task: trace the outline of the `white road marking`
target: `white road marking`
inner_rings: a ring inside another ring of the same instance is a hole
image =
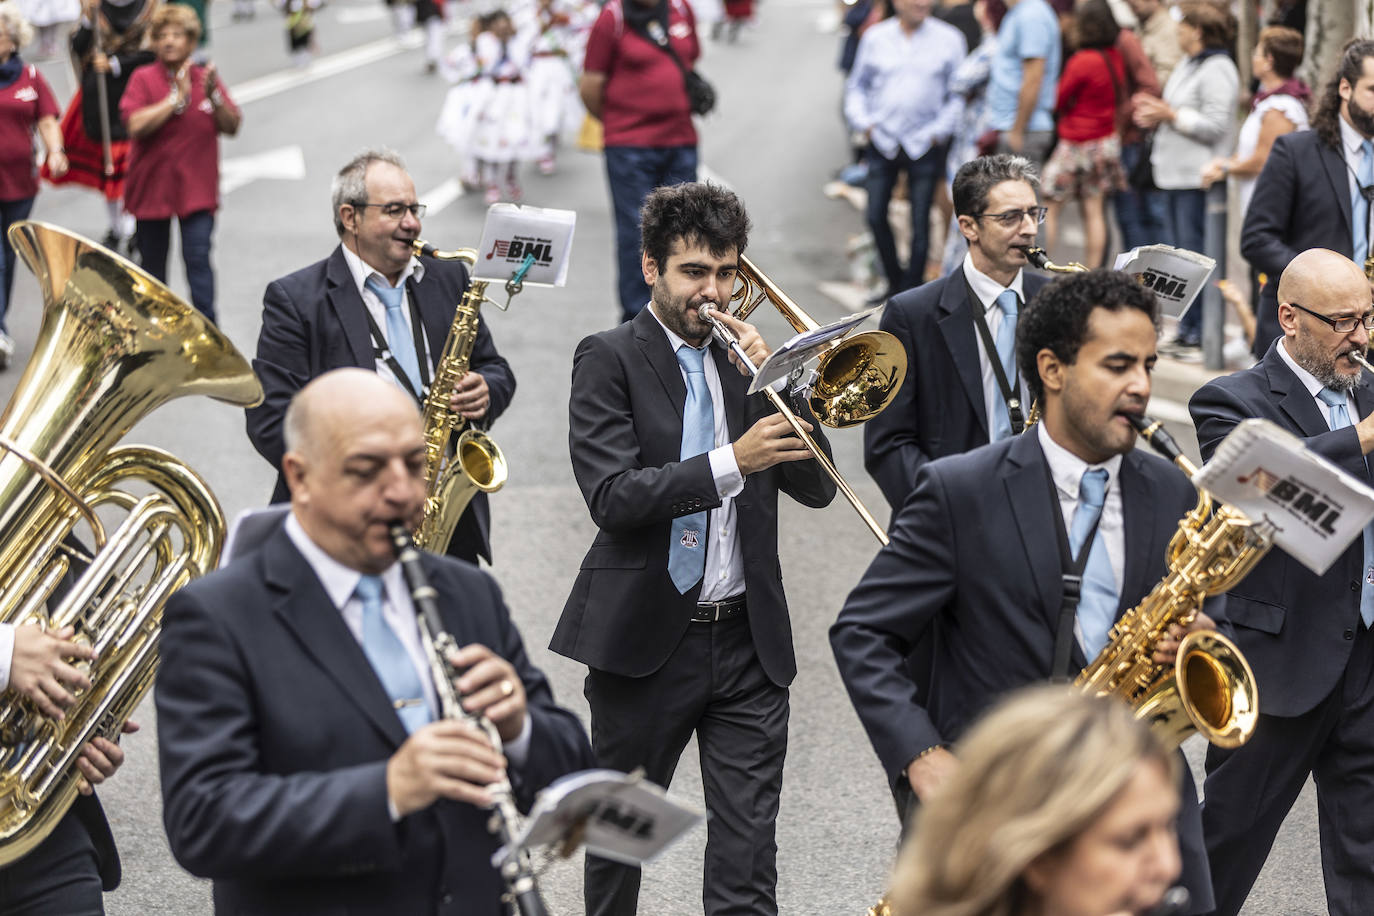
[[[302,148],[298,145],[289,145],[249,155],[227,158],[222,161],[220,169],[220,194],[226,195],[254,181],[261,179],[292,180],[303,180],[306,175],[306,167]]]
[[[306,68],[281,70],[239,84],[232,89],[233,98],[241,104],[248,104],[382,60],[419,46],[422,37],[416,34],[402,39],[388,37],[314,60]]]
[[[426,218],[432,217],[441,212],[465,193],[461,183],[457,178],[450,178],[435,188],[421,195],[419,199],[427,208]]]

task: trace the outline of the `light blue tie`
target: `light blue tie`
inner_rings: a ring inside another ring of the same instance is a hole
[[[1368,247],[1369,211],[1370,204],[1358,187],[1352,198],[1353,244],[1354,248],[1353,257],[1357,264],[1362,264],[1369,253]],[[1368,139],[1361,143],[1362,157],[1359,167],[1356,171],[1356,179],[1358,184],[1363,187],[1374,185],[1374,145]]]
[[[704,351],[684,345],[678,348],[676,357],[687,378],[687,393],[684,407],[680,459],[685,460],[710,451],[714,444],[714,416],[712,402],[704,371]],[[685,593],[702,578],[705,566],[708,513],[703,511],[675,518],[672,523],[668,566],[671,579],[680,593]]]
[[[1099,528],[1095,533],[1083,574],[1082,588],[1077,614],[1086,657],[1091,662],[1106,644],[1109,631],[1114,621],[1119,601],[1119,595],[1104,539]],[[1108,472],[1101,468],[1092,468],[1085,471],[1080,481],[1078,506],[1073,516],[1069,539],[1072,553],[1076,559],[1089,531],[1100,518],[1103,509]]]
[[[1005,290],[996,298],[996,303],[1003,312],[1003,317],[996,339],[997,353],[1009,383],[1015,391],[1019,387],[1014,364],[1014,347],[1019,305],[1017,294],[1011,290]],[[1005,406],[1000,406],[994,412],[991,441],[999,441],[1012,435],[1012,427],[1008,411]]]
[[[1367,628],[1374,628],[1374,584],[1370,580],[1374,572],[1374,521],[1364,529],[1363,541],[1364,563],[1362,575],[1361,614]],[[1318,398],[1328,406],[1329,424],[1332,430],[1338,430],[1351,426],[1352,422],[1347,407],[1347,396],[1343,393],[1336,392],[1328,388],[1322,388],[1318,393]]]
[[[383,615],[383,583],[380,577],[373,575],[363,575],[354,591],[362,603],[362,645],[364,652],[392,702],[401,721],[409,734],[431,721],[419,674],[413,661],[403,644]]]
[[[413,336],[404,315],[405,287],[390,287],[373,276],[364,281],[367,288],[377,295],[385,306],[387,342],[393,356],[410,381],[413,391],[421,392],[420,373],[416,354],[412,344]]]

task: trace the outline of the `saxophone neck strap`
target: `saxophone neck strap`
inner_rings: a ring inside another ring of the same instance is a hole
[[[1053,684],[1069,683],[1076,610],[1081,596],[1082,578],[1101,517],[1101,512],[1086,534],[1076,558],[1071,551],[1057,487],[1045,456],[1044,468],[1060,559],[1061,596],[1055,636],[1054,653],[1050,679]]]
[[[1014,346],[1012,354],[1013,377],[1009,379],[986,320],[984,307],[964,274],[965,286],[968,303],[973,316],[975,327],[982,341],[985,353],[992,368],[999,392],[1007,408],[1013,435],[1020,435],[1026,427],[1025,418],[1018,390],[1012,385],[1018,374]],[[988,431],[992,430],[992,417],[987,417]]]
[[[422,320],[416,304],[411,281],[406,281],[406,301],[410,312],[412,337],[421,378],[422,391],[417,392],[408,376],[394,356],[392,348],[375,319],[371,310],[365,307],[364,312],[372,339],[374,360],[382,360],[391,371],[397,383],[407,391],[422,407],[432,382],[429,361],[427,355]]]

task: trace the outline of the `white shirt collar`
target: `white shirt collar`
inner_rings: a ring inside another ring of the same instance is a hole
[[[1348,123],[1345,119],[1338,114],[1337,119],[1340,130],[1340,134],[1345,153],[1345,159],[1352,167],[1357,167],[1361,153],[1361,148],[1365,138]]]
[[[363,574],[340,563],[328,554],[312,540],[294,514],[290,511],[285,522],[285,531],[316,575],[335,607],[340,610],[351,599]],[[381,575],[387,595],[399,595],[404,587],[400,565],[394,561]]]
[[[964,273],[970,287],[983,305],[986,311],[996,306],[996,298],[1005,290],[1009,289],[1015,292],[1021,305],[1025,304],[1023,284],[1024,271],[1018,270],[1011,284],[1007,288],[977,269],[971,256],[971,252],[967,252],[963,262]]]
[[[1037,427],[1039,440],[1053,479],[1058,490],[1076,502],[1080,483],[1084,472],[1090,468],[1103,468],[1108,472],[1108,478],[1105,491],[1109,492],[1115,485],[1123,455],[1118,454],[1100,464],[1091,465],[1054,441],[1048,432],[1045,424],[1041,422]]]
[[[374,276],[384,285],[390,285],[388,280],[379,271],[362,261],[362,259],[346,245],[339,243],[356,288],[362,296],[366,281]],[[403,287],[409,277],[413,276],[418,283],[424,279],[424,264],[417,258],[412,256],[402,272],[397,285]]]
[[[1285,337],[1279,343],[1277,348],[1281,357],[1307,389],[1314,399],[1325,386],[1308,371],[1300,365],[1296,361],[1288,351],[1287,342],[1289,338]]]
[[[687,347],[693,349],[700,349],[709,348],[710,342],[709,336],[704,347],[695,347],[677,334],[667,326],[657,314],[652,302],[648,306],[654,318],[658,323],[666,335],[673,353],[675,354],[680,347]]]

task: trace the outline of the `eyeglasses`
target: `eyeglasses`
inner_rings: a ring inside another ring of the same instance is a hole
[[[1374,330],[1374,312],[1368,312],[1358,317],[1346,317],[1334,319],[1311,310],[1295,302],[1289,302],[1287,304],[1328,324],[1338,334],[1350,334],[1358,325],[1362,325],[1367,330]]]
[[[976,219],[985,217],[994,220],[1004,227],[1013,228],[1020,226],[1026,217],[1030,217],[1037,225],[1044,223],[1048,208],[1041,206],[1024,209],[1010,210],[995,214],[982,213],[972,214]]]
[[[423,217],[427,209],[427,205],[420,203],[406,204],[395,202],[383,204],[362,202],[353,203],[353,206],[362,208],[371,207],[379,208],[383,215],[391,219],[400,220],[407,211],[417,219]]]

